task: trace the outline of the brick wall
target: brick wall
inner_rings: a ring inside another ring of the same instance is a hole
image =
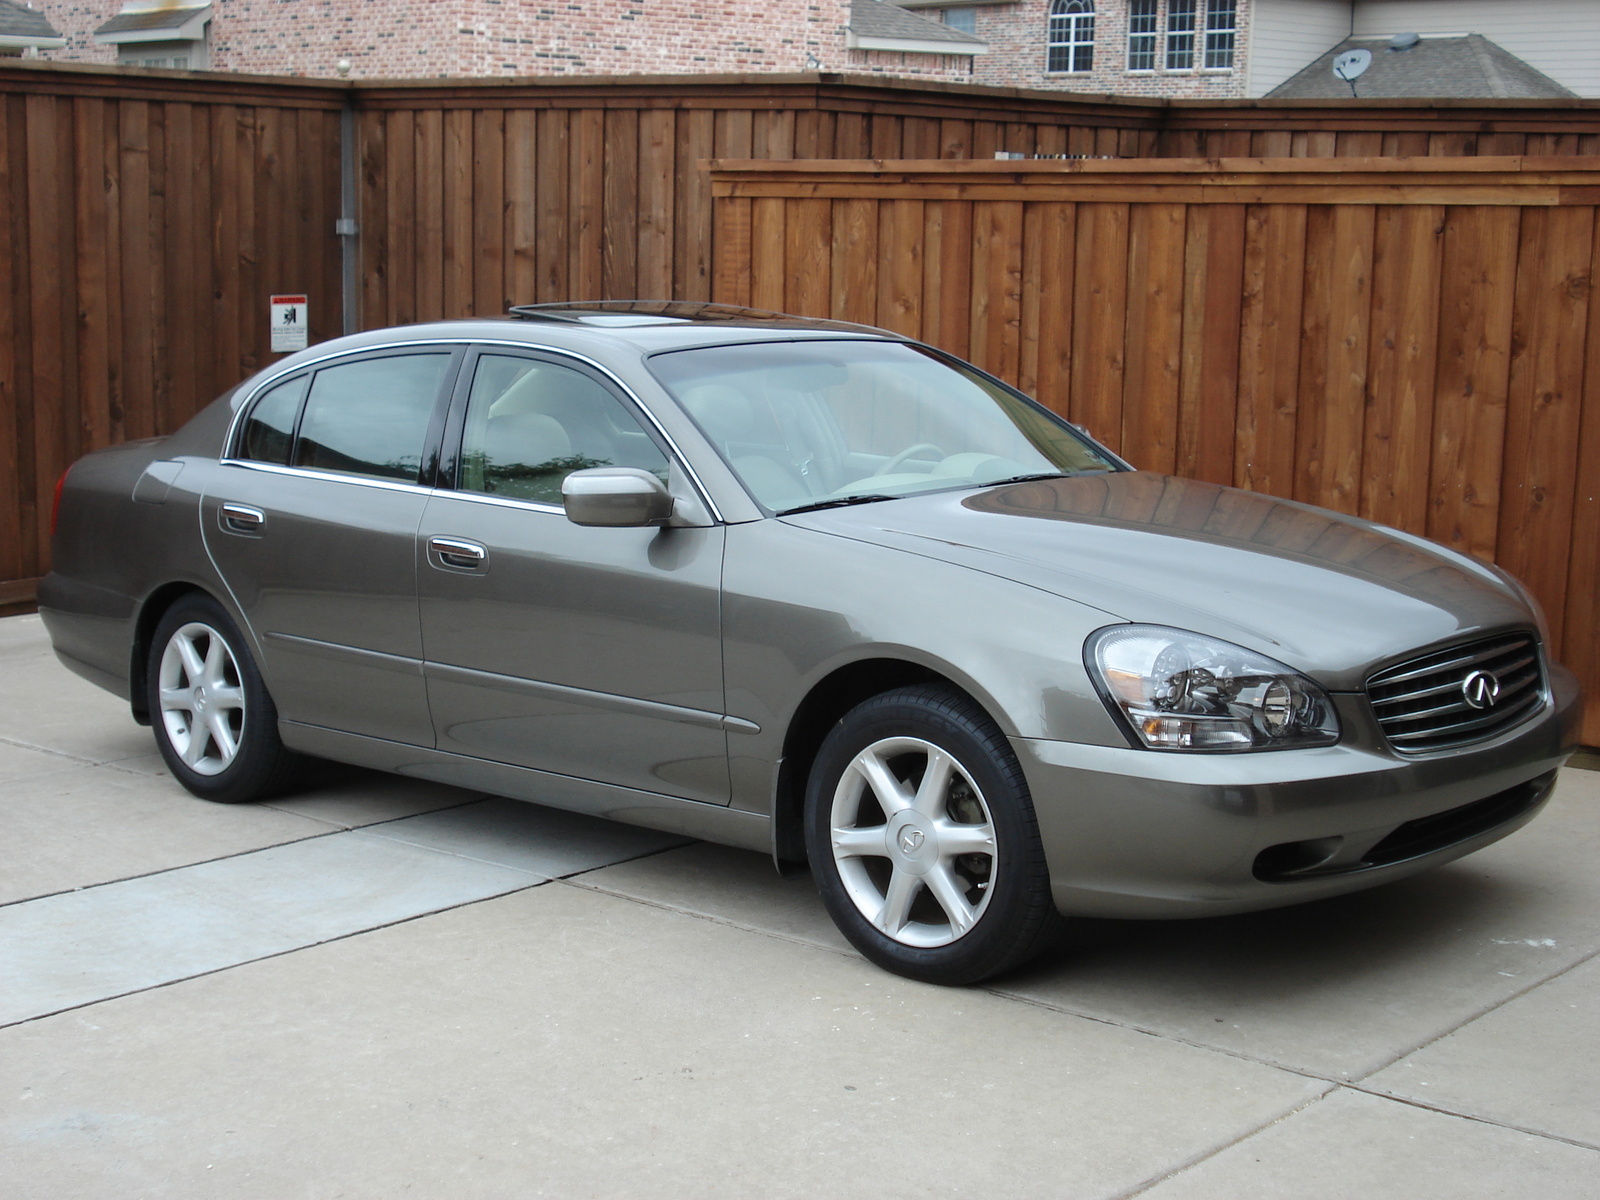
[[[1098,94],[1219,99],[1244,96],[1247,77],[1246,58],[1251,0],[1237,0],[1235,52],[1233,70],[1168,72],[1160,68],[1163,40],[1157,38],[1157,71],[1132,73],[1127,70],[1128,28],[1126,0],[1096,0],[1094,70],[1081,73],[1046,73],[1049,0],[1024,0],[1020,3],[976,8],[975,36],[989,43],[990,52],[977,58],[971,82],[1012,87],[1058,89]],[[1158,5],[1159,29],[1165,30],[1165,5]],[[1199,0],[1200,22],[1204,22],[1205,0]],[[1203,47],[1203,32],[1197,34],[1197,44]],[[934,16],[934,10],[921,10],[923,15]]]
[[[850,51],[843,46],[849,0],[515,0],[216,0],[211,47],[211,69],[315,77],[334,77],[340,59],[349,60],[351,78],[793,72],[812,70],[868,72],[962,80],[971,78],[966,60],[947,56]],[[35,0],[69,44],[47,56],[62,61],[115,62],[116,48],[94,44],[91,32],[121,9],[120,0]]]

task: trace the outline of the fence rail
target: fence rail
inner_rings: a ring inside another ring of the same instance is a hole
[[[881,325],[965,355],[1087,427],[1137,465],[1314,503],[1420,534],[1505,566],[1528,583],[1548,612],[1554,650],[1600,694],[1600,300],[1592,290],[1600,256],[1600,159],[1430,159],[1409,162],[1250,160],[1035,164],[713,162],[716,300]],[[1584,738],[1600,744],[1600,711],[1591,708]]]

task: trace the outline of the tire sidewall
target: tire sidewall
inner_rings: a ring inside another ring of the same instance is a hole
[[[189,792],[208,800],[230,803],[255,799],[266,793],[262,783],[274,774],[274,766],[285,754],[277,734],[277,712],[236,624],[218,602],[202,594],[191,594],[176,601],[158,622],[150,646],[146,669],[147,704],[153,733],[163,759],[173,775]],[[197,772],[185,764],[168,736],[160,701],[160,672],[162,659],[174,634],[187,624],[202,624],[222,639],[235,660],[245,701],[244,717],[237,756],[224,770],[212,776]]]
[[[804,818],[809,861],[824,904],[846,938],[866,957],[888,970],[928,982],[955,984],[976,982],[1031,956],[1039,924],[1050,919],[1037,913],[1040,891],[1048,898],[1048,878],[1027,789],[1014,755],[999,730],[966,698],[946,689],[914,688],[883,694],[855,708],[833,728],[817,753],[808,781]],[[908,946],[888,937],[868,922],[846,890],[831,849],[831,816],[835,792],[845,770],[860,751],[882,739],[911,736],[931,743],[953,755],[982,794],[997,841],[996,868],[992,894],[974,927],[952,943],[930,948]]]

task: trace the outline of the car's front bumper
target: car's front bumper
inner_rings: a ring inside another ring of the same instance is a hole
[[[1366,888],[1439,865],[1493,842],[1530,820],[1548,797],[1554,773],[1572,751],[1580,704],[1579,688],[1571,673],[1552,667],[1549,702],[1536,717],[1481,745],[1409,758],[1396,754],[1382,741],[1363,696],[1337,696],[1344,735],[1339,745],[1320,749],[1232,754],[1159,752],[1020,738],[1012,740],[1031,788],[1058,908],[1065,914],[1131,918],[1217,915],[1275,907]]]

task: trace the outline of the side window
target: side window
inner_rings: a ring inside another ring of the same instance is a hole
[[[558,506],[562,503],[561,481],[573,470],[602,466],[625,466],[645,469],[667,481],[667,457],[621,401],[607,388],[579,370],[544,361],[506,355],[484,354],[477,359],[466,414],[457,486],[463,490]]]
[[[240,457],[255,461],[288,466],[296,419],[310,378],[303,375],[272,387],[256,400],[244,425],[237,452]]]
[[[436,399],[451,357],[448,353],[427,353],[368,359],[321,369],[314,376],[291,465],[314,469],[410,482],[417,482]]]

